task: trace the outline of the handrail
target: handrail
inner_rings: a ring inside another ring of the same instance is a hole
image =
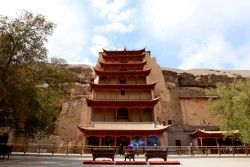
[[[244,155],[244,154],[248,156],[250,152],[250,145],[245,145],[247,146],[134,146],[133,148],[137,153],[137,155],[142,154],[144,154],[146,150],[167,150],[169,155],[189,155],[193,156],[198,155],[207,155],[205,156],[212,155]],[[79,145],[63,144],[59,145],[55,143],[51,144],[38,144],[28,143],[20,144],[12,143],[8,143],[7,145],[13,146],[12,148],[12,152],[15,152],[27,154],[29,153],[36,154],[44,154],[44,153],[53,155],[56,154],[77,154],[81,155],[86,154],[91,154],[91,149],[94,148],[116,148],[117,152],[119,150],[118,146],[104,146],[82,145],[84,144]],[[0,145],[4,144],[6,145],[7,144],[5,143],[0,143]],[[126,149],[126,146],[124,146],[124,149]]]

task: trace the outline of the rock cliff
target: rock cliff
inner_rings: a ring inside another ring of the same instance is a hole
[[[161,112],[158,116],[157,120],[160,124],[164,120],[172,120],[181,123],[178,125],[183,125],[182,120],[182,114],[179,112],[181,108],[178,108],[178,101],[179,97],[183,96],[205,96],[204,88],[209,87],[215,87],[216,82],[222,82],[227,83],[231,82],[235,79],[241,79],[250,76],[250,71],[232,71],[196,69],[197,70],[180,70],[174,69],[162,68],[162,72],[164,77],[166,87],[164,91],[160,96],[167,96],[161,98],[163,99],[160,103],[161,108]],[[75,144],[81,144],[83,136],[77,128],[77,125],[84,125],[89,123],[87,118],[90,117],[90,113],[84,99],[86,97],[91,97],[91,91],[88,83],[96,78],[91,66],[83,65],[70,65],[69,68],[74,72],[77,77],[75,84],[70,91],[70,100],[64,103],[62,109],[60,116],[57,122],[57,130],[56,134],[64,144],[70,143]]]

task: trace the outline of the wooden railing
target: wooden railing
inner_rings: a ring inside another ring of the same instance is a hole
[[[178,147],[174,146],[136,146],[132,148],[136,151],[136,155],[141,155],[145,153],[145,150],[168,150],[168,155],[193,155],[191,156],[200,155],[239,155],[237,154],[245,155],[249,155],[250,153],[250,146],[218,146],[220,147],[214,146],[203,146],[205,147],[197,146],[182,146]],[[75,145],[67,145],[45,144],[13,144],[9,143],[8,145],[14,146],[12,148],[12,153],[16,152],[26,154],[30,153],[35,154],[62,154],[66,155],[71,154],[80,155],[87,154],[91,154],[92,147],[93,148],[118,148],[115,150],[119,150],[119,148],[112,146],[104,147],[106,146]]]

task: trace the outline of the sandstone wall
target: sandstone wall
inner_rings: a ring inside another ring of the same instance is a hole
[[[162,74],[163,74],[166,86],[160,94],[162,98],[161,103],[160,101],[161,109],[159,114],[157,117],[159,118],[159,122],[165,121],[173,125],[168,129],[168,145],[175,145],[176,140],[180,140],[182,145],[188,145],[193,142],[190,134],[196,129],[215,130],[219,130],[220,121],[216,118],[212,118],[206,110],[210,103],[205,93],[205,88],[216,87],[217,82],[229,83],[236,79],[245,79],[247,72],[244,72],[244,77],[239,74],[238,72],[234,73],[234,71],[206,70],[190,70],[188,71],[172,69],[162,69]]]

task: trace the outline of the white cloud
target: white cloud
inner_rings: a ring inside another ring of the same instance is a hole
[[[199,68],[203,68],[224,69],[227,67],[231,69],[248,69],[250,61],[250,43],[247,44],[238,48],[233,47],[230,42],[226,41],[221,34],[216,33],[212,35],[207,39],[200,41],[186,41],[184,44],[179,56],[182,62],[178,68],[184,69]]]
[[[65,59],[68,63],[73,63],[81,61],[89,62],[90,61],[83,57],[84,50],[86,38],[84,34],[85,30],[85,22],[86,18],[80,7],[78,3],[71,3],[71,1],[63,0],[52,0],[54,1],[46,0],[42,0],[44,1],[39,0],[33,1],[35,0],[21,0],[23,1],[15,0],[7,0],[9,1],[0,0],[0,14],[6,15],[12,17],[17,17],[16,13],[19,13],[23,9],[30,11],[34,13],[40,13],[44,15],[46,19],[53,22],[57,24],[57,26],[53,33],[52,37],[49,37],[49,41],[47,45],[49,50],[49,57],[59,57]]]
[[[115,32],[113,31],[125,33],[126,32],[130,32],[134,30],[135,29],[133,25],[132,24],[128,24],[127,26],[121,23],[117,22],[114,22],[109,24],[98,26],[96,26],[94,27],[95,31],[100,32]]]
[[[250,6],[250,1],[243,0],[239,1],[229,0],[225,1],[207,0],[199,1],[201,0],[167,0],[163,1],[159,0],[146,0],[144,7],[144,15],[145,17],[144,22],[149,28],[155,37],[161,40],[165,38],[166,39],[187,38],[195,38],[201,36],[205,36],[211,32],[218,31],[226,31],[231,27],[238,24],[244,24],[245,20],[250,17],[245,13],[248,13]]]
[[[208,39],[201,41],[189,41],[184,43],[181,52],[179,56],[182,61],[182,64],[178,67],[183,69],[198,68],[205,68],[209,66],[212,68],[218,69],[222,68],[222,64],[226,64],[231,62],[233,57],[232,48],[230,44],[226,42],[220,34],[215,34]]]
[[[158,0],[149,0],[145,2],[144,9],[144,17],[145,15],[144,21],[146,25],[146,27],[150,29],[155,37],[161,39],[165,37],[174,36],[186,29],[193,24],[191,19],[190,21],[190,19],[194,14],[198,6],[198,4],[197,0],[179,1],[181,0],[166,0],[162,1]]]
[[[122,33],[126,32],[130,32],[135,29],[133,28],[136,27],[132,24],[131,24],[130,20],[135,12],[135,8],[126,8],[127,2],[128,1],[122,0],[115,0],[111,2],[107,0],[93,0],[92,2],[91,0],[91,5],[94,9],[99,17],[100,17],[105,20],[105,24],[95,26],[95,30],[99,32],[112,32],[110,31],[117,32],[122,32]]]
[[[111,42],[104,36],[100,35],[97,35],[93,37],[92,40],[92,46],[90,48],[91,53],[96,56],[99,56],[99,52],[102,51],[102,47],[103,49],[107,49],[113,46]]]
[[[91,3],[91,4],[95,9],[97,13],[99,16],[107,19],[112,22],[115,21],[120,21],[127,20],[131,15],[134,11],[134,9],[123,9],[126,5],[126,1],[124,0],[115,0],[111,2],[110,2],[107,0],[92,0]]]
[[[181,61],[179,67],[184,69],[195,68],[206,68],[229,69],[249,69],[250,57],[250,44],[248,39],[250,32],[250,15],[248,15],[250,6],[250,1],[244,0],[239,1],[229,0],[223,0],[219,1],[215,0],[187,0],[167,0],[163,1],[157,0],[149,0],[146,1],[143,9],[145,18],[143,22],[145,27],[150,28],[144,31],[149,33],[150,37],[163,43],[167,41],[178,46],[180,50],[178,57]]]

